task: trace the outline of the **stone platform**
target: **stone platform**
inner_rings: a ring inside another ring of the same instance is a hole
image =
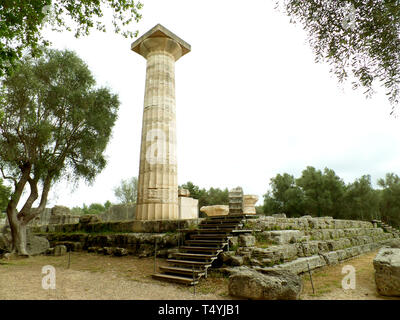
[[[282,218],[267,216],[263,216],[258,219],[248,220],[246,224],[246,229],[260,230],[254,233],[256,241],[254,245],[246,246],[240,246],[238,239],[231,239],[232,245],[236,245],[235,252],[225,253],[225,264],[239,265],[243,264],[259,269],[272,267],[282,269],[287,269],[299,274],[311,269],[336,264],[341,261],[378,249],[391,239],[398,237],[395,233],[385,232],[382,228],[374,227],[373,223],[365,221],[339,220],[330,217],[314,218],[308,216],[303,218]]]

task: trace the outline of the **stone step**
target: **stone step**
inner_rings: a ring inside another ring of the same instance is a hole
[[[210,229],[208,228],[214,229],[218,228],[219,229],[234,229],[238,227],[242,227],[244,225],[239,223],[237,224],[230,224],[216,223],[212,223],[210,224],[199,224],[199,226],[198,227],[202,229]]]
[[[232,219],[242,219],[246,218],[246,215],[240,214],[229,214],[231,215],[226,215],[214,216],[206,217],[206,220],[215,220]]]
[[[226,244],[227,246],[227,242],[222,240],[187,240],[186,239],[185,244],[196,245],[206,245],[217,246],[223,248]]]
[[[236,230],[232,230],[231,233],[234,234],[246,233],[261,232],[261,230],[251,229],[238,229]]]
[[[199,234],[216,233],[221,233],[228,234],[234,229],[177,229],[178,232],[195,233]]]
[[[152,276],[153,278],[165,280],[175,282],[183,283],[189,285],[193,285],[198,284],[198,280],[193,280],[193,278],[181,276],[172,275],[157,273],[159,274],[153,274]]]
[[[187,260],[169,259],[166,261],[175,265],[180,265],[197,266],[210,267],[211,265],[211,263],[209,262],[204,262]]]
[[[190,259],[205,260],[211,260],[216,259],[216,255],[212,254],[208,254],[190,253],[173,253],[173,256],[176,257],[186,258]]]
[[[226,234],[217,234],[211,233],[213,234],[191,234],[190,237],[192,239],[226,239],[228,235]]]
[[[198,278],[205,275],[205,271],[202,269],[182,268],[178,267],[164,266],[160,266],[159,269],[165,273],[171,273],[175,274],[188,275],[193,277],[193,273],[196,279],[197,278]]]
[[[217,254],[223,251],[222,249],[213,247],[203,247],[187,246],[183,246],[179,248],[182,250],[189,251],[212,252]]]
[[[235,225],[244,221],[244,219],[216,219],[212,220],[205,220],[201,221],[199,225],[204,225],[221,224],[231,224]]]

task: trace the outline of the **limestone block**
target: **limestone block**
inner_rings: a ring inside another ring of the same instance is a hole
[[[255,205],[258,200],[258,196],[254,195],[243,195],[243,214],[256,214],[256,210]]]
[[[326,265],[326,263],[325,259],[318,255],[316,255],[309,257],[299,258],[293,261],[274,266],[274,268],[280,269],[289,270],[297,274],[302,273],[308,271],[308,265],[310,266],[310,270],[321,267]]]
[[[178,190],[178,197],[189,197],[190,195],[190,191],[188,189],[180,188]]]
[[[61,256],[66,254],[67,252],[67,247],[64,245],[57,245],[56,247],[55,245],[54,251],[54,255],[57,256]]]
[[[200,211],[204,213],[208,216],[219,216],[228,215],[229,211],[229,206],[225,205],[214,205],[212,206],[204,206],[200,208]]]
[[[240,235],[239,238],[239,246],[244,247],[251,247],[255,245],[255,237],[251,235]]]
[[[339,259],[336,251],[334,251],[332,252],[320,253],[320,254],[325,260],[327,265],[333,265],[337,264]]]
[[[263,234],[266,238],[267,240],[277,244],[283,244],[294,243],[298,241],[303,235],[304,237],[304,232],[303,232],[299,230],[280,230],[276,231],[264,231]]]
[[[178,198],[179,212],[179,219],[197,219],[198,217],[198,199],[196,199],[188,197],[180,197]]]
[[[300,277],[287,270],[265,269],[260,269],[261,273],[253,269],[247,268],[234,273],[230,276],[228,288],[230,296],[233,296],[250,299],[267,300],[298,300],[303,287],[302,281]]]
[[[382,248],[378,253],[373,262],[374,267],[375,271],[375,280],[377,288],[378,293],[382,295],[389,296],[400,296],[400,249],[394,248]]]
[[[344,251],[346,250],[338,250],[337,252],[336,250],[337,256],[339,261],[345,260],[347,256],[346,252]]]

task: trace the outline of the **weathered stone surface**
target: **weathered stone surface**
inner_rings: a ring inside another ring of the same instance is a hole
[[[255,204],[256,204],[258,200],[258,196],[254,195],[243,195],[243,214],[256,214]]]
[[[387,246],[391,248],[396,248],[400,249],[400,239],[391,239],[385,242],[385,246]]]
[[[321,253],[319,254],[324,258],[327,265],[333,265],[337,264],[339,260],[338,255],[336,251],[331,252]]]
[[[228,215],[229,211],[229,206],[225,205],[214,205],[212,206],[204,206],[200,208],[200,211],[204,213],[208,216],[215,216]]]
[[[54,216],[59,216],[66,215],[70,214],[70,209],[68,207],[64,206],[56,205],[51,210],[51,215]]]
[[[62,245],[66,246],[67,250],[67,251],[76,252],[82,251],[83,247],[82,243],[77,241],[59,241],[54,243],[56,244],[54,245]]]
[[[272,217],[275,218],[286,218],[286,214],[284,213],[279,213],[277,214],[272,214]]]
[[[295,300],[299,298],[303,285],[300,277],[286,270],[265,269],[260,272],[250,268],[246,268],[236,272],[229,277],[229,282],[228,289],[231,296],[249,299],[264,300]]]
[[[57,256],[62,256],[66,254],[67,252],[67,247],[64,245],[58,245],[54,247],[54,255]]]
[[[251,247],[255,245],[255,237],[251,235],[240,235],[239,238],[239,246],[244,247]]]
[[[102,221],[125,221],[134,220],[136,215],[136,204],[117,204],[109,207],[107,211],[103,213],[97,215],[101,220]]]
[[[114,247],[113,254],[116,256],[124,256],[128,255],[128,250],[124,248],[122,248],[116,247],[115,249]]]
[[[400,249],[396,248],[382,248],[378,253],[373,262],[375,270],[375,280],[378,293],[382,295],[389,296],[400,296]]]
[[[228,238],[229,243],[229,247],[235,247],[239,245],[239,243],[238,236],[233,236]]]
[[[96,223],[100,223],[101,222],[101,218],[99,216],[95,215],[82,215],[79,219],[79,223],[82,224]]]
[[[142,56],[147,60],[145,94],[144,101],[139,174],[138,181],[137,220],[159,220],[178,219],[179,215],[178,200],[177,166],[176,151],[176,122],[175,89],[175,62],[186,53],[190,52],[190,45],[159,24],[132,43],[131,49]]]
[[[114,251],[114,248],[110,247],[104,247],[103,250],[103,254],[108,255],[112,255]]]
[[[190,191],[188,189],[180,188],[178,190],[178,196],[181,197],[190,197]]]
[[[226,265],[231,266],[240,266],[244,264],[244,260],[242,256],[235,255],[235,253],[233,252],[222,252],[220,257],[221,257],[222,262]]]
[[[240,186],[230,190],[228,195],[229,197],[229,214],[239,214],[243,213],[243,190]]]
[[[178,198],[179,212],[179,219],[196,219],[199,217],[198,206],[198,199],[191,198],[191,197],[186,196],[184,197],[180,197]]]
[[[262,232],[263,236],[269,241],[276,244],[286,244],[293,243],[297,242],[300,237],[304,236],[304,232],[303,232],[299,230],[282,230],[278,231],[266,231]]]
[[[326,266],[326,262],[325,259],[318,255],[316,255],[309,257],[299,258],[293,261],[274,266],[274,268],[286,270],[289,270],[297,274],[299,274],[308,271],[308,265],[310,266],[310,270],[324,266]]]

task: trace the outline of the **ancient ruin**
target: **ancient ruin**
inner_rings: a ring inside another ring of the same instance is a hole
[[[146,79],[143,116],[139,175],[136,219],[143,220],[155,220],[178,219],[180,215],[178,197],[177,165],[176,154],[176,121],[175,98],[175,62],[191,50],[190,45],[159,24],[132,43],[131,49],[142,56],[147,60]],[[182,204],[187,207],[186,203]]]

